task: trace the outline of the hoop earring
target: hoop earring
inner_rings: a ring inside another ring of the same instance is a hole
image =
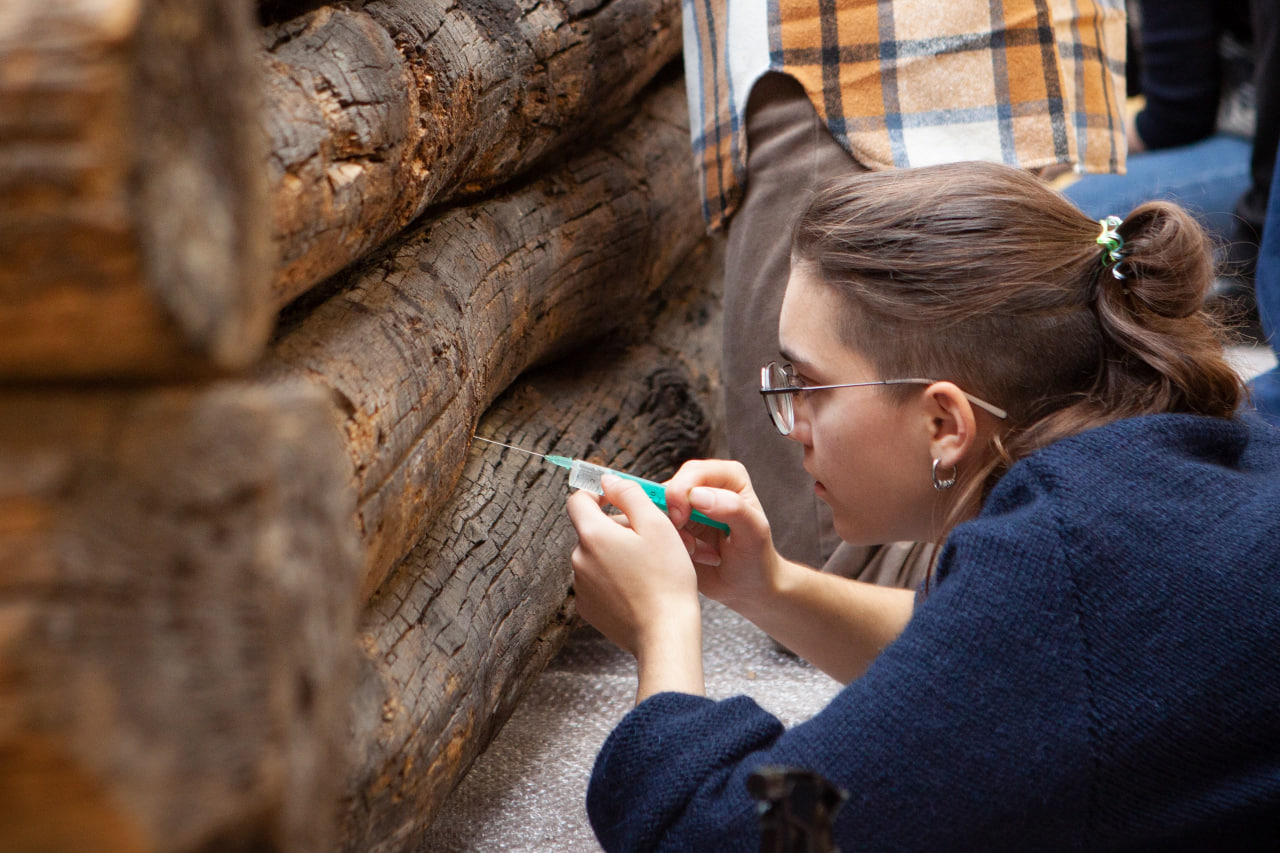
[[[938,468],[940,464],[940,459],[934,458],[932,466],[931,475],[933,487],[940,492],[951,488],[956,484],[958,472],[954,465],[951,474],[947,479],[939,479],[938,472]]]

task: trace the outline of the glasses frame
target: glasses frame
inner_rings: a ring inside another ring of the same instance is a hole
[[[775,368],[791,381],[795,378],[790,365],[781,365],[775,361],[762,367],[760,392],[771,421],[781,434],[786,437],[794,428],[794,402],[790,397],[796,393],[855,387],[910,384],[930,385],[940,380],[925,378],[908,378],[810,386],[770,387],[770,371]],[[961,390],[961,392],[969,402],[1000,419],[1007,419],[1008,414],[1006,410]],[[782,408],[771,403],[770,396],[787,396],[787,416],[783,422]]]

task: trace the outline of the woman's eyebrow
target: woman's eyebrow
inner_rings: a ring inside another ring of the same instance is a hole
[[[802,369],[812,367],[812,364],[802,357],[795,354],[784,347],[779,349],[779,355],[783,362],[791,364],[793,367]]]

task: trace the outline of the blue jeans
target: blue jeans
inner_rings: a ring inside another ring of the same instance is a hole
[[[1259,250],[1255,281],[1255,291],[1264,334],[1274,353],[1280,345],[1280,180],[1273,179],[1271,186],[1262,238]],[[1280,426],[1280,366],[1256,377],[1249,385],[1256,408],[1263,417],[1272,423]],[[1275,173],[1280,177],[1280,159]]]
[[[1140,204],[1152,200],[1174,201],[1189,210],[1213,236],[1224,242],[1233,239],[1236,202],[1251,186],[1250,163],[1252,144],[1237,137],[1218,135],[1190,145],[1135,154],[1128,157],[1127,173],[1123,175],[1084,175],[1064,189],[1062,193],[1093,219],[1101,219],[1113,214],[1123,217]]]

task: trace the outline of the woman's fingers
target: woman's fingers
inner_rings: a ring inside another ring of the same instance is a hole
[[[686,552],[692,556],[695,552],[698,541],[696,537],[689,531],[685,529],[679,529],[678,532],[682,542],[685,546]]]
[[[689,495],[692,490],[698,487],[721,489],[740,494],[754,495],[746,469],[741,463],[725,460],[693,460],[685,463],[665,485],[669,514],[673,523],[682,528],[689,521],[691,513]],[[717,521],[728,521],[695,507]]]
[[[603,511],[598,497],[586,491],[578,490],[569,497],[566,505],[572,524],[580,531],[588,529],[602,521],[609,520]]]
[[[690,552],[690,556],[695,564],[710,566],[719,566],[721,562],[720,550],[717,545],[696,539],[694,541],[693,548]]]
[[[697,577],[680,534],[637,482],[606,474],[601,483],[607,501],[621,510],[623,516],[610,517],[592,496],[578,492],[568,500],[568,511],[580,538],[571,556],[579,613],[618,645],[638,655],[643,641],[654,636],[654,627],[676,613],[697,613]],[[627,520],[629,527],[618,523],[617,519]]]
[[[683,487],[683,491],[698,485],[737,491],[750,488],[750,480],[745,468],[741,463],[729,460],[710,459],[708,460],[692,460],[684,463],[674,476],[668,481],[668,485]]]
[[[601,485],[604,492],[604,499],[621,511],[631,528],[643,533],[646,528],[652,529],[653,525],[659,524],[666,528],[671,523],[666,515],[654,505],[642,487],[636,482],[606,473],[601,479]]]
[[[580,547],[592,548],[593,543],[627,530],[637,533],[675,533],[669,520],[652,502],[641,486],[629,480],[606,474],[602,479],[603,497],[580,490],[571,495],[567,503],[569,516],[579,535]],[[622,515],[609,515],[603,510],[606,504],[611,504],[621,511]]]
[[[688,491],[689,506],[713,519],[726,523],[733,532],[733,536],[720,539],[722,547],[735,540],[742,541],[749,532],[753,538],[768,538],[768,522],[753,493],[732,491],[726,489],[697,486]]]

